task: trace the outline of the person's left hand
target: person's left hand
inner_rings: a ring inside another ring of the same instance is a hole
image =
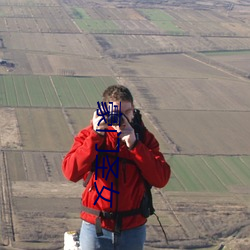
[[[121,140],[125,142],[127,147],[130,148],[132,148],[136,141],[136,138],[135,133],[133,128],[130,124],[128,120],[124,114],[123,117],[123,123],[119,126],[112,126],[116,131],[117,129],[117,133],[121,133],[119,137]]]

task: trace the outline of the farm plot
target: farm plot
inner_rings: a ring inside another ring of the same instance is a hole
[[[95,37],[97,41],[102,48],[104,52],[111,54],[113,56],[125,55],[124,56],[131,54],[139,54],[144,53],[142,54],[153,53],[158,53],[164,51],[167,45],[166,44],[160,44],[154,36],[138,35],[95,35]],[[172,44],[168,40],[168,44]],[[170,41],[172,40],[171,38]],[[171,46],[173,45],[168,45]]]
[[[37,6],[41,7],[45,6],[49,7],[58,6],[58,4],[57,0],[48,0],[45,2],[42,0],[31,0],[33,1],[27,0],[5,0],[3,4],[2,2],[2,5],[19,6]]]
[[[250,156],[179,156],[165,156],[171,167],[172,173],[171,177],[170,182],[165,189],[169,191],[176,191],[199,192],[220,192],[218,193],[230,192],[240,187],[243,192],[244,188],[249,192],[250,172],[250,164],[249,166]]]
[[[137,91],[136,96],[137,96],[137,100],[144,109],[161,109],[184,110],[202,110],[206,111],[210,110],[233,111],[249,111],[250,103],[249,85],[247,82],[234,80],[214,78],[209,79],[197,78],[182,78],[155,77],[149,78],[145,77],[135,78],[129,78],[130,83],[134,85]]]
[[[214,60],[220,63],[228,65],[236,69],[239,69],[246,72],[250,72],[250,67],[249,63],[250,57],[250,50],[245,50],[247,51],[232,51],[218,52],[214,52],[206,53],[204,54],[213,60]]]
[[[214,33],[219,34],[224,34],[232,32],[230,30],[225,28],[221,23],[229,19],[225,19],[225,17],[216,14],[212,11],[206,11],[198,10],[194,11],[186,9],[178,9],[176,12],[170,9],[166,11],[176,20],[175,22],[182,30],[195,33],[198,34],[210,34]]]
[[[3,149],[20,149],[21,147],[20,133],[19,132],[18,124],[15,111],[13,108],[0,108],[0,148]],[[1,89],[0,91],[0,95],[2,93]]]
[[[22,5],[15,8],[11,8],[7,6],[4,6],[3,11],[1,17],[5,19],[6,30],[10,31],[10,32],[14,31],[25,32],[40,32],[71,33],[79,33],[78,29],[67,14],[62,7],[58,6],[42,6],[38,7],[28,6],[24,6]]]
[[[27,109],[21,108],[16,110],[20,133],[21,138],[21,142],[24,150],[39,151],[67,151],[72,143],[72,135],[66,122],[63,114],[61,110],[57,109]]]
[[[117,19],[119,20],[114,20],[117,25],[119,26],[120,30],[124,32],[124,33],[139,34],[151,34],[160,33],[160,30],[158,29],[151,23],[147,20],[127,20]]]
[[[188,111],[152,110],[151,114],[155,119],[157,124],[164,134],[171,139],[171,140],[176,146],[178,152],[184,154],[201,154],[216,155],[220,154],[225,155],[239,155],[243,154],[250,155],[250,143],[247,139],[250,132],[249,122],[250,124],[250,113],[248,112],[200,111]]]
[[[137,34],[131,35],[95,35],[97,41],[98,41],[104,52],[107,52],[113,55],[141,54],[155,53],[159,53],[163,52],[168,53],[192,51],[206,51],[223,50],[227,49],[230,50],[245,49],[249,48],[249,38],[227,38],[203,37],[181,36],[156,36],[154,31],[151,36],[144,35],[140,35],[141,32],[143,34],[145,26],[143,28],[143,23],[131,23],[131,21],[123,20],[119,20],[116,22],[123,26],[123,30],[127,30],[126,26],[129,24],[130,28],[139,31]],[[146,30],[145,33],[149,33]]]
[[[13,182],[25,183],[26,181],[33,182],[61,182],[65,180],[61,170],[61,165],[62,159],[64,154],[60,153],[46,152],[35,152],[9,151],[5,153],[5,157],[10,179]]]
[[[91,8],[86,9],[86,11],[91,18],[96,19],[101,19],[120,20],[146,20],[139,12],[134,9],[130,8],[107,8],[99,7],[97,8]]]
[[[157,43],[156,47],[159,52],[167,52],[171,53],[178,52],[202,51],[206,51],[213,50],[217,49],[216,45],[210,42],[208,42],[206,38],[201,37],[197,38],[198,37],[195,38],[191,36],[151,36]]]
[[[87,19],[83,20],[79,19],[75,19],[75,21],[80,29],[87,31],[91,33],[115,33],[118,29],[118,28],[112,20],[99,20]]]
[[[5,22],[5,18],[2,18],[0,15],[0,32],[6,32],[7,30],[6,23]]]
[[[85,9],[74,7],[69,10],[69,15],[72,16],[79,27],[83,30],[87,31],[91,33],[116,33],[117,31],[122,32],[127,32],[131,31],[135,32],[142,33],[156,32],[156,27],[149,22],[133,9],[128,9],[106,8],[101,8]]]
[[[88,13],[85,9],[74,7],[75,8],[71,8],[70,11],[71,13],[69,14],[74,20],[79,28],[85,31],[92,33],[104,32],[104,33],[108,32],[108,33],[117,31],[118,28],[112,20],[104,19],[93,19]]]
[[[2,5],[1,8],[0,13],[0,17],[14,17],[15,15],[13,8],[10,6],[6,6]]]
[[[96,103],[100,98],[103,90],[108,86],[116,83],[112,77],[81,77],[65,77],[55,76],[51,77],[43,76],[4,76],[0,78],[0,87],[1,91],[0,106],[25,107],[96,107]]]
[[[66,107],[89,107],[96,108],[98,100],[99,102],[101,97],[102,92],[106,87],[115,83],[114,79],[110,78],[99,78],[101,79],[95,78],[70,78],[56,77],[52,77],[53,83],[57,91],[57,93],[60,98],[62,105]]]
[[[5,96],[1,104],[3,106],[28,106],[26,107],[33,106],[46,106],[55,107],[55,106],[59,107],[60,103],[51,83],[48,77],[26,76],[4,76],[0,78],[0,82],[3,96]]]
[[[68,76],[91,76],[95,77],[108,76],[113,74],[108,64],[107,64],[105,59],[93,60],[92,58],[88,59],[81,56],[63,55],[48,55],[47,58],[49,62],[49,63],[53,70],[53,74],[57,75]],[[42,68],[34,68],[36,74],[46,74],[46,72],[42,72]],[[38,56],[34,57],[33,55],[32,60],[36,60],[36,63],[42,58]]]
[[[157,29],[157,28],[137,11],[133,9],[128,9],[124,8],[120,9],[116,8],[93,8],[91,9],[86,9],[88,16],[94,19],[108,20],[112,20],[119,27],[120,31],[127,32],[131,31],[129,32],[146,33],[153,33],[157,32]],[[159,30],[158,30],[159,33],[161,31]]]
[[[248,36],[249,32],[249,27],[238,19],[232,16],[222,12],[213,11],[209,11],[199,10],[194,11],[187,9],[180,9],[174,10],[168,9],[167,11],[170,15],[174,17],[176,21],[176,24],[184,30],[187,31],[202,35],[214,35],[223,36],[227,35],[232,36],[238,35],[239,36]]]
[[[166,55],[150,55],[131,57],[131,60],[116,60],[116,64],[115,66],[120,76],[127,76],[129,77],[134,76],[137,78],[144,77],[148,77],[152,78],[155,77],[159,78],[166,77],[170,79],[174,78],[175,79],[179,78],[182,79],[196,79],[194,78],[202,79],[227,78],[229,79],[229,75],[227,74],[200,62],[188,56],[181,54],[168,54]],[[230,78],[232,78],[231,74]]]
[[[46,54],[57,54],[64,55],[62,54],[71,55],[81,55],[88,58],[95,58],[99,59],[100,55],[94,46],[95,46],[94,42],[88,37],[78,34],[74,35],[74,39],[72,39],[72,35],[68,34],[51,34],[33,33],[35,34],[29,33],[10,33],[8,36],[7,33],[4,39],[5,45],[9,50],[24,50],[28,52],[34,52]]]
[[[68,18],[69,19],[63,18],[65,19],[57,19],[56,17],[52,17],[48,19],[44,18],[31,18],[27,20],[24,18],[5,18],[5,30],[11,32],[41,32],[60,33],[79,33],[78,29],[72,21]]]
[[[216,44],[217,48],[217,50],[249,50],[250,44],[250,38],[246,38],[228,37],[210,37],[206,39],[212,43]]]
[[[157,27],[164,31],[178,35],[179,35],[183,34],[183,30],[175,24],[175,19],[167,13],[162,10],[156,9],[138,9],[139,12],[143,15],[149,20],[157,26],[155,27]]]
[[[80,210],[79,205],[80,199],[79,199],[82,189],[82,184],[72,184],[68,182],[39,182],[35,181],[23,182],[17,181],[19,182],[13,182],[12,186],[13,192],[13,208],[15,216],[13,218],[16,241],[14,243],[17,247],[25,249],[50,249],[56,246],[62,246],[64,232],[68,230],[76,229],[80,228],[79,213]],[[35,242],[33,246],[31,240]]]

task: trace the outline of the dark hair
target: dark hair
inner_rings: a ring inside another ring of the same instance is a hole
[[[122,85],[120,85],[116,84],[118,85],[113,85],[109,86],[105,91],[104,89],[103,96],[102,95],[103,99],[104,102],[119,101],[128,101],[132,103],[133,105],[133,97],[131,93],[128,88]]]

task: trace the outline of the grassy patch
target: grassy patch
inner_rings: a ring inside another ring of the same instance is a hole
[[[76,19],[90,19],[90,17],[84,9],[76,7],[73,7],[71,10],[73,18]]]
[[[119,29],[115,23],[111,20],[106,20],[94,19],[90,16],[87,13],[84,9],[76,7],[75,7],[71,9],[72,14],[72,18],[76,20],[75,21],[80,29],[90,32],[114,32]]]
[[[225,56],[240,55],[250,54],[250,50],[242,50],[228,51],[222,50],[224,51],[210,51],[202,52],[202,54],[205,54],[207,56],[218,56],[222,55]]]
[[[248,156],[241,157],[231,156],[173,156],[167,160],[171,167],[172,171],[172,175],[169,183],[166,187],[167,190],[172,191],[179,191],[200,192],[204,191],[211,192],[227,192],[231,190],[231,188],[238,187],[247,187],[250,182],[250,169],[249,165],[250,161],[250,157]]]
[[[18,76],[0,76],[0,107],[52,107],[73,107],[82,108],[97,107],[97,101],[101,101],[101,96],[103,91],[108,86],[116,83],[115,79],[111,77],[74,77],[52,76],[53,77],[45,76]]]
[[[85,20],[81,19],[77,19],[75,20],[80,29],[91,32],[114,32],[119,29],[115,23],[111,20],[103,20],[87,19]]]
[[[168,15],[167,13],[162,10],[156,9],[139,9],[139,13],[140,11],[148,20],[155,21],[160,20],[169,21],[173,21],[173,20],[172,16]]]
[[[175,23],[175,22],[174,18],[165,12],[165,11],[157,9],[139,9],[139,12],[158,27],[159,28],[165,31],[169,32],[173,32],[177,35],[182,34],[183,32],[183,30],[178,27]]]

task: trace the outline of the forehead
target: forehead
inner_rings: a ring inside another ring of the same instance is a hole
[[[119,111],[121,106],[121,111],[123,112],[127,111],[134,108],[133,107],[133,106],[131,102],[127,101],[119,101],[121,102],[117,101],[112,101],[114,102],[111,102],[108,104],[112,106],[113,104],[113,108],[115,106],[119,107],[118,108]]]

